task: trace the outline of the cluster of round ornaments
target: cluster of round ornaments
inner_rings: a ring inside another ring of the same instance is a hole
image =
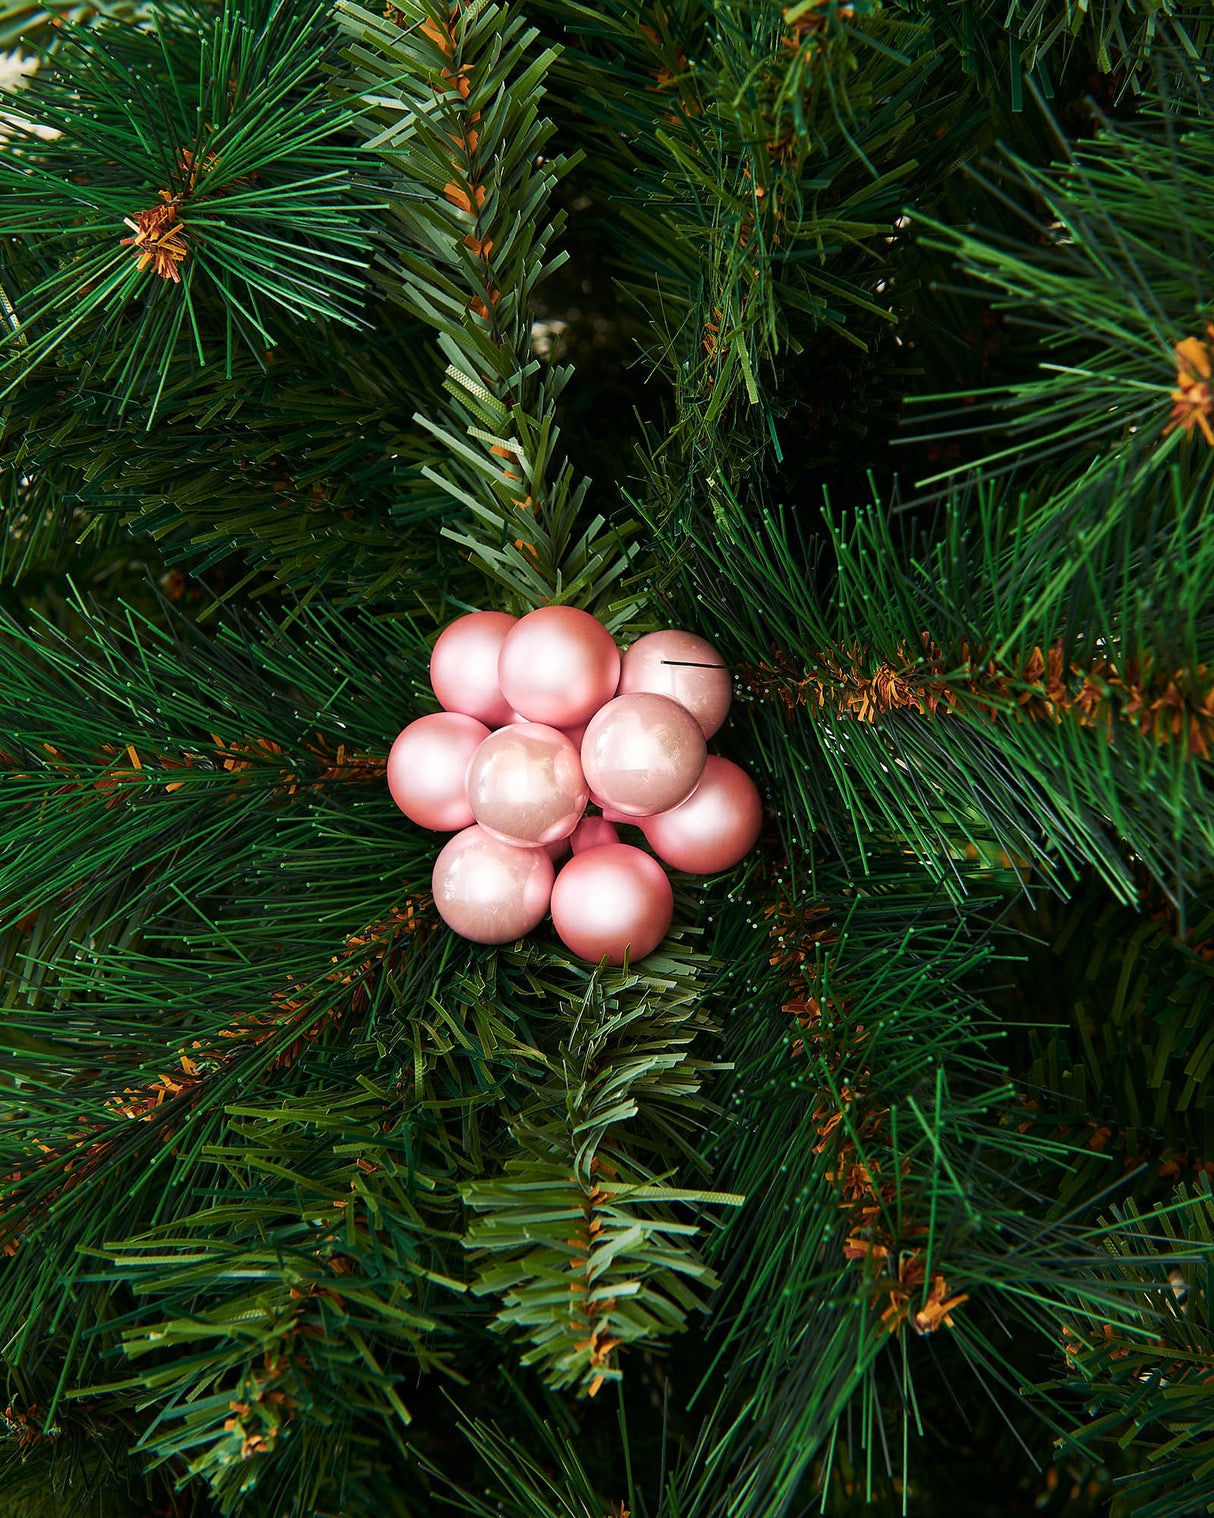
[[[551,914],[557,935],[572,952],[592,962],[637,960],[655,948],[670,927],[673,892],[660,860],[681,871],[709,874],[731,867],[755,845],[761,826],[761,802],[753,782],[737,764],[707,753],[706,742],[725,720],[733,693],[730,674],[709,642],[692,633],[666,629],[640,638],[622,655],[604,625],[583,610],[551,605],[517,618],[491,610],[464,615],[444,629],[433,648],[429,674],[442,711],[415,720],[398,735],[389,754],[386,777],[394,801],[411,820],[426,828],[457,833],[438,854],[431,881],[436,908],[453,932],[482,944],[514,942]],[[618,841],[617,823],[638,826],[653,853]]]

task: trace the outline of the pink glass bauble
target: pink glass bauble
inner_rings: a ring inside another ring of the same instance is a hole
[[[706,640],[690,632],[668,629],[648,634],[630,646],[622,657],[619,695],[641,692],[663,694],[677,701],[694,715],[706,738],[711,737],[721,726],[729,710],[732,697],[732,677],[716,649]]]
[[[619,835],[616,827],[602,817],[584,817],[577,826],[570,839],[573,854],[577,855],[593,848],[619,843]]]
[[[561,729],[574,745],[580,754],[581,745],[583,741],[587,725],[586,722],[575,726],[565,727]]]
[[[394,802],[412,821],[428,829],[453,831],[469,826],[474,817],[466,795],[465,778],[471,759],[483,741],[490,736],[488,727],[470,716],[446,711],[421,717],[407,726],[394,741],[387,762],[387,783]]]
[[[581,751],[582,765],[589,787],[608,809],[635,819],[675,807],[690,795],[704,770],[706,755],[705,738],[694,716],[672,698],[658,694],[635,693],[615,698],[600,709],[588,724]]]
[[[762,819],[762,807],[758,790],[746,772],[726,758],[709,756],[699,785],[689,798],[674,809],[643,819],[640,824],[651,847],[667,863],[678,870],[699,874],[712,874],[729,868],[740,861],[758,841]]]
[[[576,855],[560,870],[552,893],[551,908],[554,926],[563,943],[574,953],[594,963],[606,958],[609,964],[622,965],[626,949],[632,963],[652,951],[667,933],[673,912],[672,886],[661,865],[649,855],[636,848],[618,843],[592,848]]]
[[[445,628],[434,645],[430,663],[431,683],[440,705],[446,710],[472,716],[492,728],[512,720],[511,706],[502,695],[498,680],[498,659],[504,638],[517,624],[517,619],[503,612],[483,611],[462,616]]]
[[[520,848],[499,841],[474,824],[448,841],[436,859],[432,876],[432,893],[439,914],[454,932],[475,942],[490,944],[510,943],[538,926],[548,910],[554,879],[553,863],[543,848]]]
[[[570,836],[586,808],[588,793],[577,751],[566,736],[554,728],[535,722],[508,725],[487,736],[472,758],[466,774],[467,799],[477,822],[488,832],[507,843],[531,847],[545,845]]]
[[[502,692],[516,711],[531,721],[559,727],[572,727],[585,722],[617,691],[620,663],[618,648],[604,626],[590,614],[572,607],[552,606],[539,608],[521,618],[503,641],[498,663],[498,676]]]

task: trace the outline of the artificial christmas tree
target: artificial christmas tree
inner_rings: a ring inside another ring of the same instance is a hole
[[[0,181],[0,420],[4,463],[0,691],[4,1445],[0,1516],[549,1514],[757,1518],[822,1511],[1182,1515],[1214,1509],[1212,865],[1214,313],[1209,290],[1212,19],[1197,1],[1109,0],[1101,6],[749,0],[427,0],[296,9],[271,0],[33,6],[6,0],[0,40],[36,61],[10,89]],[[436,838],[392,798],[414,794],[396,738],[464,677],[486,703],[467,722],[508,723],[483,670],[433,653],[442,631],[475,611],[521,619],[544,607],[593,613],[624,653],[665,628],[706,640],[733,676],[697,792],[662,817],[742,806],[738,847],[703,853],[702,826],[613,811],[554,878],[630,853],[672,861],[670,928],[644,956],[567,948],[550,921],[504,944],[452,934],[431,897]]]

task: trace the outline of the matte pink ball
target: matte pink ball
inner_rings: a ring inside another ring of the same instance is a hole
[[[573,854],[577,855],[591,849],[620,842],[617,828],[603,817],[584,817],[573,832],[570,841]]]
[[[574,745],[580,754],[581,745],[584,739],[587,723],[583,723],[570,727],[564,727],[561,729]]]
[[[617,697],[601,709],[589,722],[581,749],[582,766],[590,789],[605,807],[633,819],[673,808],[689,796],[703,773],[706,757],[705,737],[692,713],[669,697],[657,694],[635,693]]]
[[[535,722],[508,725],[487,736],[473,756],[466,775],[467,799],[476,821],[488,832],[508,843],[534,847],[549,844],[570,836],[582,816],[588,800],[588,791],[577,752],[568,737],[554,728]]]
[[[467,827],[474,819],[466,794],[465,779],[471,759],[484,740],[490,736],[487,725],[469,716],[446,711],[421,717],[407,726],[394,741],[387,762],[387,783],[394,802],[412,821],[428,829],[452,831]]]
[[[502,692],[515,710],[531,721],[559,727],[573,727],[585,722],[616,693],[621,655],[606,628],[592,615],[572,607],[552,606],[538,609],[522,617],[503,641],[498,663],[498,676]]]
[[[716,649],[706,640],[690,632],[668,629],[646,635],[630,646],[622,657],[619,695],[641,692],[663,694],[677,701],[694,715],[706,738],[711,737],[721,726],[730,708],[732,697],[732,676]]]
[[[537,927],[548,910],[554,879],[553,863],[543,848],[520,848],[499,841],[474,824],[448,841],[437,857],[432,874],[432,890],[436,908],[446,924],[459,935],[478,943],[495,944],[512,942]]]
[[[650,845],[663,861],[679,870],[699,874],[712,874],[729,868],[739,862],[757,842],[762,824],[762,804],[757,788],[744,770],[725,758],[709,756],[699,785],[690,797],[674,809],[646,818],[640,824]]]
[[[660,863],[639,849],[619,843],[592,848],[577,854],[559,871],[551,898],[552,919],[560,939],[574,953],[596,964],[605,957],[610,965],[622,965],[627,949],[631,963],[650,953],[667,933],[673,913],[673,895],[670,882]]]
[[[492,728],[512,720],[511,707],[502,695],[498,680],[498,659],[504,638],[517,624],[517,619],[503,612],[483,611],[462,616],[445,628],[434,645],[430,663],[431,683],[440,705],[446,710],[472,716]]]

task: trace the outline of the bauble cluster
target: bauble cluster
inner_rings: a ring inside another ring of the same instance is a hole
[[[388,755],[387,780],[394,801],[411,820],[428,829],[456,832],[435,860],[432,885],[436,908],[453,931],[482,944],[514,942],[551,913],[556,932],[571,951],[591,961],[618,965],[651,953],[669,929],[673,908],[672,886],[658,859],[680,870],[708,875],[733,866],[754,846],[761,826],[760,796],[746,773],[726,759],[708,755],[706,742],[723,723],[731,701],[732,679],[712,644],[692,633],[666,629],[640,638],[622,656],[608,630],[588,612],[552,605],[517,618],[498,612],[475,612],[459,618],[440,633],[432,653],[429,675],[443,711],[419,718],[401,732]],[[620,841],[616,823],[639,826],[654,855]]]

